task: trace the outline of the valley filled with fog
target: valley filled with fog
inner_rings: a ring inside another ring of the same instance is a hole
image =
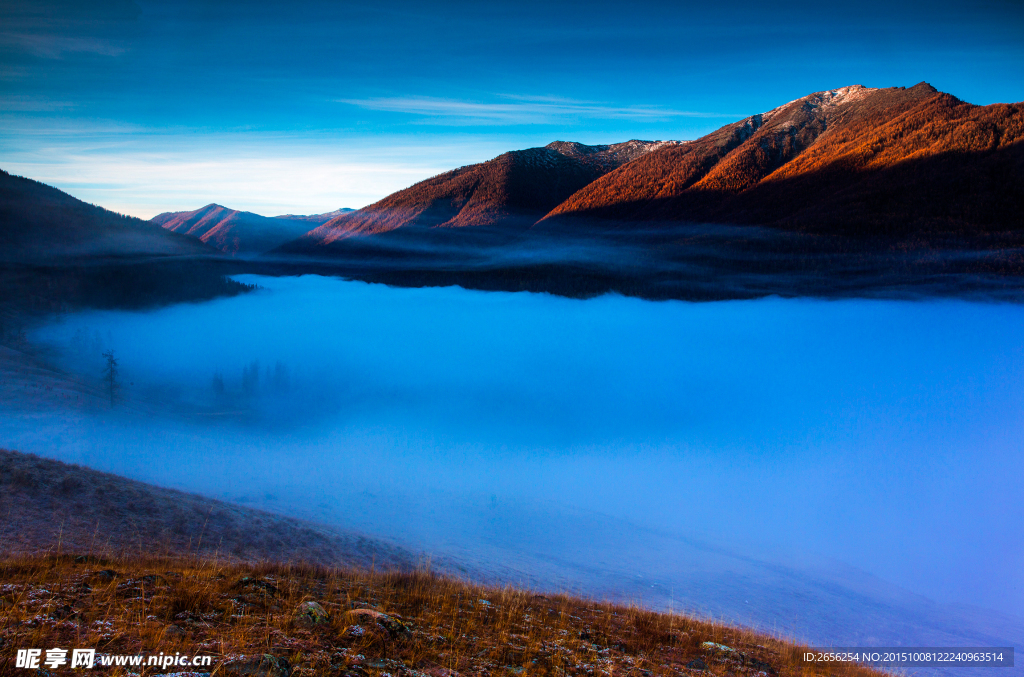
[[[27,339],[91,396],[69,397],[57,406],[6,392],[0,426],[4,446],[355,530],[411,546],[437,566],[485,579],[626,600],[732,621],[814,642],[838,645],[1007,645],[1024,641],[1024,495],[1018,490],[1024,473],[1024,306],[983,302],[768,299],[706,303],[654,302],[609,295],[582,301],[543,294],[468,291],[458,287],[406,289],[315,276],[271,277],[244,275],[236,279],[262,288],[242,296],[143,312],[93,311],[62,315],[36,328]],[[112,349],[119,362],[119,387],[112,409],[102,391],[103,352]]]

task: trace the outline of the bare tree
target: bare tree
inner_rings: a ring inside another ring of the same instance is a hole
[[[212,383],[212,388],[216,396],[223,396],[225,392],[225,386],[223,376],[219,371],[213,374]]]
[[[252,395],[256,393],[259,385],[259,373],[260,369],[258,360],[255,360],[247,366],[243,367],[242,380],[243,388],[247,394]]]
[[[120,383],[118,377],[118,361],[115,356],[113,349],[102,354],[106,361],[106,365],[104,369],[104,381],[108,389],[110,401],[110,407],[114,406],[116,392],[120,387]]]

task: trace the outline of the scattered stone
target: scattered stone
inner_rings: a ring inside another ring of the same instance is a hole
[[[115,570],[109,569],[105,569],[92,574],[91,578],[100,583],[110,583],[119,575]]]
[[[777,671],[771,664],[753,657],[742,654],[741,655],[744,664],[769,675],[777,675]]]
[[[700,658],[695,658],[684,665],[690,669],[704,671],[708,669],[708,665]]]
[[[423,672],[431,677],[459,677],[459,673],[448,668],[440,667],[424,670]]]
[[[64,604],[66,605],[55,607],[50,616],[56,620],[62,620],[76,615],[76,613],[70,605]]]
[[[344,667],[339,677],[368,677],[369,674],[365,668],[360,665],[357,664]]]
[[[405,668],[404,664],[398,661],[386,659],[368,659],[362,664],[366,667],[374,669],[401,668]]]
[[[166,627],[164,631],[165,636],[173,638],[181,638],[186,636],[187,632],[183,629],[177,625],[171,624]]]
[[[294,614],[293,619],[296,624],[305,627],[311,627],[324,625],[328,624],[330,620],[328,612],[318,603],[313,601],[307,601],[300,604],[297,608]]]
[[[264,654],[260,656],[247,657],[226,662],[222,666],[218,674],[228,677],[289,677],[291,673],[291,666],[287,659],[278,657],[268,654]]]
[[[731,653],[731,652],[735,652],[735,649],[722,644],[706,641],[701,644],[702,648],[712,651],[719,651]]]
[[[355,609],[346,612],[345,616],[346,622],[355,625],[362,625],[379,628],[383,630],[392,638],[412,634],[406,625],[396,618],[384,613],[369,609]]]
[[[240,579],[235,585],[236,588],[248,588],[261,590],[271,595],[275,595],[278,591],[278,588],[271,583],[263,579],[245,576]]]

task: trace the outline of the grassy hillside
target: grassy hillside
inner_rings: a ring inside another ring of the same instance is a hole
[[[415,557],[409,552],[392,545],[356,534],[339,532],[313,524],[170,489],[166,489],[82,467],[22,453],[0,450],[0,546],[5,553],[86,552],[111,556],[189,553],[199,556],[239,560],[313,561],[333,565],[372,565],[409,568],[415,565]]]
[[[457,675],[519,676],[530,675],[627,675],[637,677],[696,675],[767,677],[869,677],[879,673],[847,665],[804,665],[799,647],[776,638],[678,616],[559,595],[538,595],[522,590],[482,587],[425,572],[392,572],[278,564],[228,564],[211,560],[142,558],[103,559],[49,556],[6,559],[0,563],[4,611],[0,616],[0,639],[6,647],[95,647],[100,654],[211,654],[216,675],[240,675],[453,677]],[[11,673],[11,651],[0,652],[0,673]]]

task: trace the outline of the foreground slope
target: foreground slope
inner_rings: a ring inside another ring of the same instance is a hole
[[[372,235],[410,227],[436,227],[493,226],[503,229],[521,230],[528,227],[576,191],[609,171],[667,143],[635,141],[594,147],[570,142],[554,142],[545,147],[509,152],[486,162],[459,168],[423,181],[356,212],[342,215],[317,228],[296,242],[283,246],[282,251],[298,252],[354,235]]]
[[[401,573],[286,566],[278,564],[248,565],[150,558],[78,563],[71,557],[0,560],[0,578],[4,583],[0,605],[9,621],[0,631],[9,647],[97,647],[96,669],[117,656],[168,657],[160,672],[173,669],[177,675],[299,677],[457,677],[461,675],[587,675],[781,677],[874,677],[883,673],[849,664],[803,662],[803,648],[781,639],[681,616],[557,595],[538,595],[508,587],[500,589],[473,585],[423,572]],[[0,673],[13,674],[14,650],[0,653]],[[199,672],[184,672],[195,655],[200,657]]]
[[[412,554],[379,541],[334,531],[319,525],[138,482],[83,467],[0,449],[0,511],[5,517],[0,523],[0,545],[5,553],[82,552],[110,555],[190,554],[248,560],[306,561],[338,565],[369,565],[374,562],[391,567],[410,567],[416,564]]]
[[[551,211],[541,225],[550,229],[581,223],[693,222],[773,226],[821,234],[904,238],[940,234],[970,236],[1020,229],[1024,195],[1024,104],[970,105],[922,83],[910,88],[874,89],[856,86],[812,94],[763,114],[755,115],[687,144],[659,149],[592,182]]]
[[[306,216],[286,215],[279,217],[266,217],[250,212],[234,210],[215,204],[211,204],[197,210],[181,212],[167,212],[158,215],[151,220],[169,231],[194,237],[230,255],[256,255],[270,250],[302,235],[311,229],[349,210],[339,210],[330,214]]]
[[[94,205],[88,204],[50,186],[0,170],[0,262],[46,261],[83,256],[165,255],[208,255],[217,253],[214,249],[194,239],[166,231],[147,221],[115,213]]]

